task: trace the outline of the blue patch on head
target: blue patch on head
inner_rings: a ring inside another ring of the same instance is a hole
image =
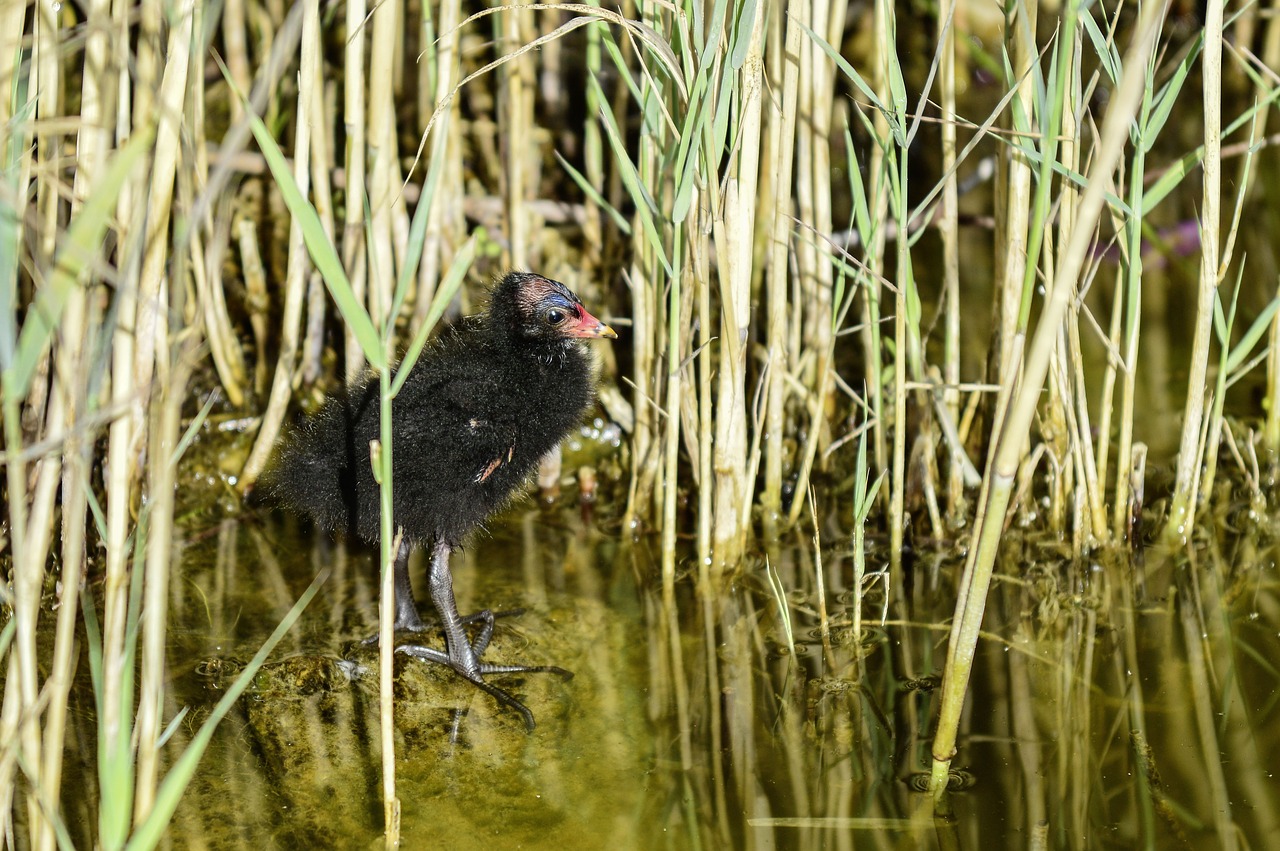
[[[559,306],[572,309],[575,309],[578,302],[562,293],[553,291],[546,294],[542,301],[545,306]]]

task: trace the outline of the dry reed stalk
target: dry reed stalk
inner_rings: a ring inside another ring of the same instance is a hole
[[[240,92],[249,92],[252,86],[252,77],[246,37],[247,25],[245,10],[245,0],[224,0],[221,18],[222,28],[222,55],[229,71],[231,80]],[[239,98],[228,98],[231,124],[236,124],[244,119],[244,108]]]
[[[134,367],[134,385],[140,391],[135,400],[135,417],[141,422],[151,393],[153,376],[157,376],[161,385],[168,382],[169,358],[156,355],[160,345],[169,338],[169,282],[166,268],[169,255],[169,228],[176,173],[180,158],[182,121],[188,90],[188,71],[194,34],[193,25],[194,0],[184,0],[173,9],[166,56],[155,109],[157,132],[147,203],[146,233],[139,292]],[[135,109],[141,110],[143,97],[135,99]],[[140,112],[145,118],[139,124],[150,122],[152,115]],[[141,42],[138,49],[140,69],[143,51]],[[139,89],[145,88],[141,81],[147,78],[140,76]],[[136,451],[145,455],[142,445]]]
[[[132,64],[136,69],[132,80],[134,84],[132,91],[133,126],[141,126],[152,118],[155,98],[161,78],[163,50],[161,43],[162,26],[164,18],[164,7],[161,0],[139,0],[137,8],[129,11],[130,18],[136,14],[136,35],[137,41]],[[126,52],[129,45],[125,42]]]
[[[1194,448],[1195,452],[1194,463],[1196,470],[1202,469],[1208,444],[1208,433],[1211,427],[1212,416],[1202,416],[1200,422],[1201,429]],[[1207,483],[1206,479],[1200,475],[1194,477],[1192,490],[1189,496],[1189,503],[1191,507],[1189,514],[1193,521],[1196,508],[1200,503],[1200,490],[1202,485]],[[1212,390],[1206,390],[1206,409],[1211,408],[1215,403],[1217,396]]]
[[[599,112],[598,92],[595,87],[588,87],[586,94],[586,117],[581,129],[583,172],[589,184],[604,193],[606,184],[603,142],[597,116]],[[583,243],[587,270],[599,270],[604,246],[604,212],[595,205],[587,205],[586,216],[583,226]],[[603,24],[587,28],[587,43],[585,53],[586,74],[599,78],[602,70],[602,39],[605,29]],[[599,0],[591,0],[590,5],[599,6]]]
[[[731,154],[720,207],[722,217],[714,222],[721,302],[720,321],[720,349],[714,445],[715,495],[713,549],[717,572],[740,561],[748,530],[740,525],[742,503],[752,501],[753,482],[744,479],[744,462],[748,455],[746,366],[750,323],[760,149],[762,140],[763,40],[764,5],[758,4],[750,24],[748,45],[736,87],[741,99],[737,151]],[[735,73],[728,67],[721,68],[723,74]]]
[[[270,363],[268,356],[268,340],[272,333],[270,322],[270,302],[266,277],[266,271],[258,241],[258,233],[256,219],[244,213],[235,216],[233,227],[237,240],[241,273],[246,295],[246,307],[255,350],[253,385],[254,394],[260,396],[267,391]]]
[[[537,171],[530,159],[538,157],[538,148],[534,142],[537,129],[534,122],[534,103],[535,85],[533,77],[532,55],[525,53],[502,65],[502,111],[505,116],[506,133],[500,144],[504,152],[507,237],[510,243],[507,265],[517,269],[528,269],[532,258],[531,224],[525,202],[538,187],[531,185],[532,176]],[[517,0],[500,18],[503,42],[509,50],[532,41],[532,12],[524,8],[522,0]]]
[[[140,395],[150,400],[153,373],[159,377],[161,409],[153,420],[148,464],[152,519],[148,535],[141,680],[137,713],[138,755],[133,815],[135,826],[144,822],[154,801],[158,768],[157,742],[161,726],[164,674],[164,642],[166,631],[169,559],[173,516],[173,486],[176,474],[170,455],[177,441],[178,420],[191,368],[185,362],[170,376],[169,331],[170,288],[184,286],[179,275],[170,282],[166,268],[169,253],[168,225],[180,155],[180,130],[189,90],[188,72],[194,35],[195,2],[187,2],[174,9],[158,102],[159,118],[148,202],[147,235],[142,271],[138,320],[138,339],[135,350],[135,385],[143,391]],[[173,259],[176,268],[181,247],[176,247]],[[180,303],[180,291],[173,294],[174,303]]]
[[[21,224],[24,220],[27,192],[13,192],[12,188],[28,186],[31,152],[25,141],[30,127],[28,123],[13,120],[26,106],[16,97],[23,82],[20,65],[3,57],[19,57],[24,37],[25,4],[0,4],[0,125],[11,128],[0,151],[2,162],[16,170],[12,184],[1,186],[6,216],[2,226],[7,229],[12,228],[12,236],[5,234],[15,244],[21,237]],[[14,449],[22,445],[19,404],[14,400],[3,404],[3,423],[6,452],[5,468],[8,490],[6,503],[9,526],[9,549],[14,552],[21,551],[24,545],[26,522],[25,465],[15,456]],[[18,753],[17,729],[21,708],[18,687],[6,687],[0,714],[0,742],[6,743],[0,750],[0,837],[13,835],[14,770]],[[15,263],[11,273],[7,271],[0,285],[5,293],[17,291],[17,268]],[[6,661],[7,681],[15,679],[15,656],[10,653]],[[28,97],[34,97],[34,90],[28,88]]]
[[[312,81],[308,84],[305,77],[301,77],[300,95],[304,97],[309,90],[313,100],[311,114],[316,132],[311,133],[312,181],[312,202],[326,238],[331,245],[335,244],[336,231],[334,206],[330,181],[335,167],[328,128],[336,127],[337,110],[331,109],[324,78],[324,62],[314,62]],[[300,356],[301,368],[294,378],[295,390],[302,381],[312,385],[321,375],[328,297],[320,273],[313,269],[308,280],[305,334]]]
[[[432,93],[432,115],[439,111],[434,132],[440,135],[432,140],[432,152],[428,170],[434,169],[439,178],[429,201],[431,205],[425,231],[415,312],[415,328],[424,322],[438,285],[448,247],[461,241],[466,230],[466,223],[460,206],[452,200],[465,197],[462,134],[456,103],[449,99],[458,79],[460,66],[459,49],[461,10],[461,0],[444,0],[437,11],[442,36],[428,55],[434,55],[434,63],[422,61],[434,68],[435,87]]]
[[[1059,32],[1056,48],[1056,60],[1044,76],[1046,95],[1036,113],[1040,158],[1035,184],[1034,205],[1030,213],[1027,247],[1029,263],[1024,271],[1023,290],[1023,316],[1030,314],[1027,303],[1035,289],[1037,279],[1043,282],[1046,298],[1050,298],[1052,289],[1061,284],[1055,275],[1054,218],[1052,193],[1055,165],[1060,164],[1060,144],[1066,137],[1061,131],[1076,67],[1076,28]],[[1050,530],[1061,537],[1066,533],[1069,494],[1073,492],[1079,444],[1072,415],[1074,383],[1070,380],[1068,334],[1064,324],[1048,374],[1046,402],[1040,416],[1040,435],[1054,466],[1053,489],[1048,512]],[[1061,193],[1058,206],[1057,232],[1063,245],[1069,244],[1071,222],[1061,216]],[[1020,322],[1019,333],[1025,333],[1025,320]]]
[[[55,848],[54,818],[60,797],[69,692],[77,654],[76,625],[84,566],[84,524],[86,520],[88,484],[92,454],[92,441],[71,428],[64,454],[63,479],[63,536],[61,540],[61,573],[58,615],[54,640],[54,660],[43,689],[50,695],[42,741],[45,750],[40,775],[42,800],[53,802],[56,810],[31,829],[37,835],[35,845],[39,848]],[[73,388],[79,398],[76,408],[82,408],[86,396],[88,373],[80,351],[65,357],[64,361],[77,360]]]
[[[634,401],[635,421],[631,455],[632,467],[624,527],[635,532],[641,519],[652,516],[653,483],[657,468],[651,456],[655,449],[658,423],[654,414],[657,407],[651,396],[656,374],[656,340],[658,324],[658,287],[650,284],[649,275],[659,267],[639,221],[632,221],[632,260],[623,278],[631,291]],[[661,148],[646,126],[642,128],[636,158],[637,171],[642,180],[655,173]],[[607,103],[598,103],[599,115],[613,108]],[[625,93],[625,86],[621,84],[619,98]]]
[[[34,50],[32,55],[33,73],[30,85],[37,99],[37,119],[53,119],[62,117],[62,88],[59,4],[52,0],[36,0],[34,17]],[[46,268],[53,257],[59,222],[60,202],[60,169],[54,167],[62,154],[61,132],[36,133],[39,162],[45,166],[36,172],[36,211],[38,226],[35,232],[36,260]],[[33,389],[44,387],[42,382],[35,382]]]
[[[1065,326],[1052,360],[1046,383],[1046,399],[1044,408],[1040,415],[1040,438],[1050,457],[1050,477],[1048,506],[1046,512],[1049,532],[1062,539],[1068,534],[1068,513],[1071,507],[1067,498],[1072,492],[1075,479],[1075,466],[1073,462],[1078,446],[1073,441],[1074,418],[1068,418],[1069,400],[1072,386],[1068,379],[1067,352]],[[1043,244],[1040,271],[1046,281],[1053,281],[1052,237],[1047,235]]]
[[[956,0],[942,0],[939,10],[939,18],[943,27],[939,74],[939,90],[941,149],[941,169],[945,176],[942,197],[943,212],[938,225],[943,254],[942,265],[944,306],[943,379],[943,403],[951,423],[959,422],[960,415],[960,310],[958,180],[956,172],[956,45],[955,26]],[[947,516],[953,528],[965,520],[964,463],[961,446],[949,442],[947,486]]]
[[[1098,444],[1096,461],[1097,465],[1096,478],[1104,489],[1107,481],[1111,440],[1111,425],[1115,411],[1115,386],[1121,362],[1120,354],[1126,293],[1124,285],[1124,263],[1117,267],[1113,282],[1113,295],[1105,342],[1108,354],[1103,370],[1099,407]],[[1111,224],[1117,234],[1124,232],[1123,214],[1113,209],[1110,213]]]
[[[238,408],[244,405],[247,374],[236,330],[227,308],[222,280],[220,261],[229,232],[227,227],[215,228],[210,207],[204,206],[202,216],[193,196],[209,183],[209,150],[207,144],[193,144],[195,164],[192,170],[178,173],[183,208],[193,211],[186,223],[185,235],[177,237],[188,242],[191,255],[191,273],[195,286],[194,297],[188,308],[202,323],[219,381],[230,403]],[[196,63],[191,68],[192,117],[189,132],[194,141],[207,139],[205,88],[202,81],[203,67]],[[194,32],[203,32],[203,6],[197,6]],[[221,209],[229,209],[230,201],[224,200]],[[210,241],[206,252],[205,239]]]
[[[221,251],[206,252],[202,239],[194,233],[191,241],[192,271],[196,289],[195,306],[199,311],[205,337],[209,343],[211,355],[218,378],[230,404],[238,408],[244,406],[247,375],[235,328],[227,309],[223,286],[216,285],[222,280],[218,263],[222,255]],[[190,180],[183,180],[184,184],[189,186]]]
[[[710,254],[704,240],[698,240],[691,247],[692,256],[690,264],[696,285],[696,320],[698,328],[697,346],[701,353],[697,358],[696,388],[690,388],[696,399],[697,409],[695,419],[696,450],[692,457],[694,481],[699,492],[696,522],[696,548],[698,560],[700,586],[706,588],[710,597],[711,580],[710,569],[713,563],[713,538],[715,497],[713,468],[715,419],[712,407],[714,365],[711,348],[713,341],[713,312],[709,282],[712,278]],[[692,208],[696,213],[695,231],[702,234],[715,227],[707,221],[713,217],[703,204],[699,203],[696,190]]]
[[[406,3],[402,2],[393,6],[394,17],[392,22],[395,30],[402,37],[396,38],[392,46],[393,51],[391,55],[392,81],[392,97],[394,102],[399,102],[404,99],[405,63],[405,47],[406,41],[404,37],[407,14]]]
[[[14,638],[17,667],[10,667],[10,680],[5,682],[6,700],[11,689],[19,695],[23,723],[19,733],[28,780],[37,791],[47,787],[41,769],[48,759],[41,755],[40,715],[57,689],[68,685],[64,680],[46,691],[38,680],[35,644],[46,561],[50,554],[55,499],[63,476],[63,454],[69,446],[81,454],[83,436],[70,429],[84,406],[87,381],[82,365],[84,335],[87,330],[87,299],[83,289],[73,284],[61,315],[54,388],[47,413],[46,433],[59,440],[59,446],[38,460],[32,474],[36,485],[27,511],[12,511],[14,523],[26,513],[25,534],[14,537],[13,615],[15,623]],[[64,525],[73,525],[76,510],[84,523],[84,482],[74,482],[64,497]],[[34,794],[27,801],[32,834],[41,837],[51,828],[48,815]],[[20,436],[6,427],[6,446],[13,454],[23,448]],[[61,736],[65,710],[59,709],[51,720],[56,735]],[[70,667],[69,645],[65,645],[59,667],[65,679]],[[18,475],[24,475],[22,462],[18,461]]]
[[[770,154],[772,198],[769,205],[773,216],[769,235],[766,277],[767,401],[763,429],[766,437],[761,441],[765,460],[764,489],[762,497],[763,523],[766,538],[776,538],[782,511],[781,485],[785,440],[785,372],[794,368],[787,355],[787,306],[790,276],[789,262],[792,227],[791,211],[801,47],[808,39],[797,16],[789,15],[785,17],[785,44],[777,63],[781,69],[782,84],[780,92],[770,98]]]
[[[1082,497],[1080,503],[1088,510],[1079,512],[1072,527],[1077,556],[1108,540],[1104,494],[1099,484],[1089,410],[1085,366],[1080,345],[1079,310],[1068,310],[1063,340],[1059,350],[1061,395],[1063,402],[1059,415],[1065,434],[1069,458],[1062,459],[1071,473],[1065,498]],[[1073,174],[1080,171],[1080,153],[1077,141],[1079,130],[1078,116],[1084,108],[1079,60],[1080,51],[1074,38],[1066,39],[1058,55],[1060,71],[1055,86],[1059,89],[1051,129],[1058,138],[1054,159]],[[1060,265],[1070,240],[1079,196],[1078,186],[1069,180],[1061,180],[1057,203],[1057,257],[1053,256],[1052,247],[1046,245],[1045,264]]]
[[[152,408],[152,421],[149,473],[147,485],[150,512],[147,531],[142,629],[141,669],[136,717],[137,756],[134,825],[139,827],[147,818],[155,801],[159,764],[159,741],[162,729],[166,675],[165,657],[174,529],[174,498],[177,475],[177,450],[183,405],[187,398],[190,376],[195,364],[196,338],[192,332],[184,332],[185,339],[175,348],[176,359],[169,371],[171,381],[158,395],[159,410]],[[166,344],[160,351],[169,358],[169,348]]]
[[[522,53],[502,65],[501,111],[505,118],[505,133],[498,142],[503,155],[505,186],[505,218],[509,249],[505,254],[508,268],[529,269],[535,265],[534,224],[526,202],[537,192],[539,147],[536,143],[539,131],[534,119],[535,81],[532,54]],[[500,18],[503,42],[511,49],[535,40],[533,12],[525,7],[524,0],[516,0]],[[562,465],[561,448],[557,445],[540,461],[536,481],[539,492],[547,500],[558,496]]]
[[[1074,380],[1073,394],[1075,409],[1068,412],[1078,481],[1083,483],[1083,512],[1077,529],[1083,537],[1076,552],[1083,555],[1083,550],[1108,542],[1111,538],[1107,525],[1105,495],[1098,477],[1086,382],[1086,371],[1081,346],[1078,312],[1073,311],[1068,316],[1067,341],[1070,375]]]
[[[1036,261],[1027,255],[1034,176],[1030,161],[1011,146],[998,159],[997,185],[1003,194],[996,202],[997,217],[995,254],[997,303],[996,336],[999,348],[995,355],[995,368],[988,373],[1000,378],[1021,371],[1021,363],[1015,358],[1015,338],[1026,332],[1025,320],[1020,321],[1024,310],[1029,310],[1028,293],[1023,292],[1027,265]],[[1035,80],[1034,67],[1039,58],[1035,40],[1038,4],[1021,0],[1006,18],[1006,45],[1011,56],[1013,79],[1017,81],[1015,103],[1011,105],[1011,114],[1024,116],[1029,123],[1034,110]]]
[[[34,258],[40,268],[48,268],[54,253],[60,212],[61,170],[55,166],[62,151],[62,134],[58,132],[39,132],[37,123],[31,126],[37,155],[24,163],[24,172],[40,164],[35,171],[34,227],[30,236],[34,249]],[[47,119],[53,121],[62,117],[62,82],[58,55],[60,22],[56,3],[44,0],[34,5],[29,99],[35,103],[35,117],[38,123]],[[41,355],[34,381],[30,384],[27,402],[23,411],[23,426],[29,437],[36,437],[47,412],[51,359],[47,350]],[[21,186],[29,186],[25,173]]]
[[[888,419],[885,415],[884,370],[884,350],[881,325],[883,288],[881,273],[885,270],[886,227],[875,227],[873,239],[863,248],[867,275],[861,310],[862,342],[864,365],[864,384],[872,412],[873,453],[875,469],[888,470],[891,463],[888,444]],[[874,142],[870,147],[870,160],[865,170],[870,222],[881,223],[888,220],[889,198],[885,148],[877,142],[890,138],[888,121],[881,111],[873,110],[871,123]],[[869,84],[881,104],[890,102],[888,73],[889,53],[897,48],[890,40],[887,28],[889,3],[878,0],[873,6],[871,21],[872,38],[867,57]],[[885,510],[893,503],[892,487],[883,491]]]
[[[399,36],[395,24],[397,15],[396,7],[402,4],[402,0],[377,4],[372,13],[373,34],[369,52],[368,133],[366,155],[370,160],[369,185],[369,202],[372,219],[368,227],[370,232],[367,309],[375,327],[380,329],[394,321],[390,313],[396,276],[393,243],[393,196],[400,192],[395,177],[395,116],[393,81],[395,43]],[[357,185],[349,184],[349,191],[358,191]]]
[[[414,100],[418,129],[425,128],[436,107],[439,93],[437,51],[439,47],[437,36],[448,29],[436,21],[445,14],[444,3],[435,10],[430,2],[417,3],[418,19],[414,22],[416,26],[416,42],[411,42],[416,48],[416,55],[412,60],[416,66],[417,78],[415,84],[416,96]],[[415,8],[411,4],[409,12]]]
[[[1213,317],[1213,306],[1222,272],[1219,267],[1221,202],[1222,58],[1223,1],[1209,0],[1206,8],[1202,71],[1204,145],[1200,231],[1201,257],[1196,303],[1196,318],[1188,376],[1182,433],[1179,448],[1174,490],[1163,535],[1166,541],[1184,543],[1190,540],[1190,525],[1194,519],[1195,505],[1191,498],[1199,477],[1197,444],[1206,410],[1205,396]]]
[[[10,129],[9,141],[14,141],[14,134],[24,135],[24,128],[11,125],[11,121],[15,116],[15,109],[20,109],[24,105],[15,101],[22,75],[21,65],[13,60],[21,55],[22,46],[25,40],[24,22],[26,13],[26,3],[0,3],[0,124]],[[8,202],[16,205],[24,200],[21,194]],[[28,185],[23,180],[19,185]]]
[[[130,576],[132,513],[141,478],[136,447],[147,439],[149,424],[134,404],[137,393],[134,368],[139,284],[144,228],[134,218],[138,200],[145,196],[148,172],[125,184],[118,201],[119,243],[123,248],[116,290],[116,321],[112,330],[111,397],[113,406],[121,412],[112,422],[109,430],[106,478],[107,525],[105,577],[103,590],[102,695],[98,752],[113,755],[132,754],[132,718],[127,715],[123,683],[131,679],[133,659],[127,648],[128,602]],[[99,789],[101,805],[115,805],[124,810],[115,816],[124,826],[131,815],[130,797],[133,789]],[[117,132],[129,129],[129,112],[122,103],[117,119]]]
[[[844,306],[834,302],[834,266],[825,250],[820,251],[814,239],[804,239],[798,247],[801,281],[811,281],[810,297],[805,307],[811,326],[807,346],[817,357],[809,386],[807,438],[799,455],[793,500],[787,518],[788,525],[796,524],[805,501],[801,496],[809,491],[809,477],[818,451],[830,443],[829,421],[835,410],[833,371],[836,326]],[[832,233],[831,155],[830,150],[832,108],[835,98],[833,62],[812,39],[806,39],[810,83],[803,91],[810,99],[808,108],[801,107],[802,126],[799,165],[802,178],[797,184],[800,219],[821,234]],[[812,7],[812,27],[828,44],[838,45],[842,37],[847,5],[843,0],[832,4],[819,0]]]
[[[1087,547],[1108,541],[1105,500],[1098,474],[1099,463],[1096,457],[1088,400],[1086,368],[1081,349],[1079,311],[1071,310],[1067,318],[1067,338],[1065,351],[1075,407],[1068,415],[1073,424],[1071,440],[1078,478],[1085,485],[1087,532],[1082,543]],[[1068,81],[1067,105],[1062,114],[1059,161],[1071,172],[1078,173],[1081,167],[1079,146],[1077,140],[1080,130],[1078,115],[1084,103],[1080,86],[1078,51],[1073,51],[1071,73],[1064,76]],[[1061,265],[1062,255],[1070,241],[1069,222],[1074,222],[1079,192],[1074,182],[1063,180],[1058,204],[1059,239],[1057,264]]]
[[[367,265],[364,220],[365,203],[366,119],[366,67],[365,56],[367,3],[363,0],[351,0],[345,5],[347,38],[344,49],[344,97],[343,118],[346,143],[344,157],[346,180],[346,198],[341,248],[344,267],[358,302],[367,305]],[[344,324],[344,360],[346,381],[354,380],[365,369],[363,351],[352,329]]]
[[[84,562],[87,497],[92,459],[92,440],[77,427],[83,413],[87,413],[89,369],[84,357],[90,323],[86,276],[77,283],[64,315],[58,366],[59,382],[69,401],[62,488],[62,578],[52,669],[44,686],[51,694],[43,735],[42,795],[45,801],[59,802],[69,690],[75,661],[75,631]],[[95,178],[104,165],[108,141],[113,76],[109,67],[109,10],[104,0],[96,0],[90,6],[80,110],[81,121],[71,215],[76,215],[82,200],[93,194]],[[47,817],[37,828],[36,848],[51,849],[55,845],[54,820]],[[101,328],[101,316],[92,326]]]
[[[721,606],[713,573],[715,498],[713,463],[715,418],[712,409],[714,364],[712,354],[714,312],[711,297],[711,244],[705,234],[721,240],[726,238],[720,188],[713,180],[692,189],[688,269],[693,283],[691,302],[698,330],[695,354],[697,365],[695,382],[691,382],[682,407],[694,483],[697,489],[696,540],[698,598],[702,631],[701,678],[703,704],[708,710],[710,747],[717,753],[723,746],[723,712],[717,697],[721,691],[718,624]],[[713,826],[721,843],[731,836],[727,820],[727,795],[724,766],[713,763],[710,776]],[[723,56],[709,57],[713,39],[724,38],[720,20],[707,22],[707,32],[693,33],[695,49],[703,51],[702,62],[716,62],[721,73],[732,73],[723,66]],[[712,125],[704,122],[698,143],[702,150],[701,168],[708,168],[707,160],[714,162],[719,158],[711,151]],[[713,113],[725,105],[709,99],[708,107]],[[602,220],[595,215],[589,224],[598,231]],[[686,54],[686,74],[692,75],[691,55]],[[599,160],[599,138],[596,134],[594,158]],[[589,162],[598,176],[601,164]],[[596,263],[600,259],[597,247],[593,259]]]
[[[34,788],[41,788],[41,734],[39,723],[42,706],[35,639],[38,631],[39,607],[45,565],[51,546],[54,500],[61,478],[61,454],[50,454],[38,460],[32,473],[35,483],[29,506],[16,507],[11,503],[11,534],[13,547],[12,612],[15,628],[5,695],[7,715],[12,692],[15,703],[7,727],[17,726],[17,735],[6,739],[24,762],[27,779]],[[6,448],[10,451],[9,484],[15,492],[10,500],[26,499],[26,481],[18,484],[13,476],[26,477],[25,464],[11,456],[23,446],[15,412],[6,411],[6,420],[13,419],[13,427],[6,422]],[[50,400],[45,426],[48,434],[61,435],[65,428],[65,399],[73,392],[70,386],[58,388]],[[27,797],[29,822],[33,833],[38,835],[44,828],[46,817],[34,794]],[[8,784],[13,765],[7,763],[0,785]],[[64,333],[71,329],[67,311],[64,315]],[[25,521],[23,531],[15,535],[16,523]]]
[[[1232,340],[1242,280],[1237,276],[1225,313],[1226,317],[1218,337],[1219,348],[1213,402],[1208,407],[1208,429],[1199,491],[1204,495],[1202,502],[1206,501],[1213,490],[1222,439],[1225,434],[1234,453],[1234,439],[1223,414],[1227,389],[1233,382],[1231,360],[1240,349],[1232,346],[1246,346],[1245,340],[1233,345]],[[1240,173],[1234,182],[1236,188],[1236,204],[1229,229],[1220,243],[1221,250],[1218,280],[1220,281],[1230,265],[1245,199],[1251,185],[1252,151],[1259,142],[1260,126],[1255,112],[1248,143],[1249,152],[1241,160]],[[1251,483],[1250,471],[1241,466],[1241,473],[1246,483]],[[1260,494],[1255,501],[1260,506],[1266,505]],[[1221,300],[1215,293],[1216,307],[1221,307]],[[1239,274],[1243,276],[1243,261]],[[1191,517],[1194,524],[1195,510]]]
[[[21,696],[16,685],[12,688],[6,688],[4,692],[3,704],[0,708],[0,733],[7,745],[0,753],[0,808],[0,829],[5,837],[14,834],[14,817],[15,771],[21,745],[17,733],[21,717]],[[16,668],[16,659],[11,653],[7,662],[7,681],[17,679]]]
[[[14,457],[24,442],[14,390],[5,391],[5,437],[10,459],[8,465],[13,562],[11,606],[15,629],[6,682],[3,728],[13,755],[6,753],[0,777],[1,799],[12,800],[13,757],[21,758],[27,780],[35,790],[42,789],[41,705],[35,642],[45,565],[51,546],[54,500],[61,477],[61,454],[51,454],[37,460],[31,474],[35,484],[29,507],[25,463]],[[37,2],[34,20],[35,31],[30,90],[36,101],[35,119],[54,120],[62,114],[58,9],[50,2]],[[50,269],[60,212],[60,170],[52,166],[61,154],[61,134],[50,132],[38,136],[39,161],[45,166],[36,171],[36,232],[32,234],[37,264]],[[40,356],[28,411],[43,411],[43,436],[63,435],[70,405],[76,404],[72,378],[55,373],[52,392],[47,399],[42,395],[52,359],[47,346]],[[83,290],[73,286],[61,322],[61,336],[74,334],[81,340],[85,306]],[[30,830],[37,838],[47,830],[47,816],[33,793],[26,800]]]

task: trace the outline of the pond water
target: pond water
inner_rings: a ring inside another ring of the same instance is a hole
[[[917,789],[928,766],[935,700],[962,553],[919,546],[905,561],[902,581],[868,585],[862,636],[852,634],[848,511],[824,518],[818,550],[809,529],[752,558],[736,580],[713,600],[700,600],[682,575],[672,621],[662,607],[654,542],[622,535],[610,509],[583,510],[570,487],[555,509],[521,501],[453,559],[456,591],[462,611],[525,609],[500,619],[488,661],[562,665],[576,673],[571,682],[540,674],[494,679],[527,702],[539,724],[530,734],[518,716],[451,674],[400,655],[396,664],[397,777],[405,848],[991,848],[1280,847],[1280,784],[1275,777],[1280,609],[1272,529],[1242,508],[1216,522],[1217,536],[1198,541],[1193,562],[1146,552],[1132,558],[1074,561],[1061,544],[1012,530],[989,603],[947,803],[936,811]],[[370,551],[344,546],[277,512],[242,513],[228,502],[222,511],[196,510],[183,523],[182,569],[172,586],[169,717],[189,707],[169,746],[171,754],[185,745],[225,687],[319,572],[329,571],[323,588],[215,737],[167,839],[175,848],[360,848],[382,844],[375,650],[360,643],[376,629],[377,584]],[[76,844],[90,845],[92,786],[92,695],[85,681],[74,694],[71,748],[80,750],[81,777],[66,784]],[[825,592],[826,634],[817,591],[820,570]],[[787,596],[772,593],[771,572]]]

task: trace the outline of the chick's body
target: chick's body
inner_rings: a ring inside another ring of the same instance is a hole
[[[487,322],[471,320],[450,331],[419,359],[392,404],[394,522],[416,546],[440,540],[455,548],[469,532],[506,503],[550,450],[580,422],[593,397],[589,358],[576,344],[559,342],[529,345],[494,333]],[[307,423],[282,454],[277,488],[286,488],[285,501],[302,507],[327,529],[352,531],[370,542],[380,539],[380,491],[370,463],[370,443],[380,438],[379,386],[375,378],[358,382],[347,394],[330,400]]]
[[[510,694],[486,681],[486,675],[541,671],[567,676],[568,672],[554,666],[490,665],[479,661],[493,633],[494,615],[487,610],[464,619],[457,611],[448,559],[467,534],[503,505],[529,476],[539,461],[578,424],[593,396],[590,362],[580,346],[581,339],[617,336],[590,313],[566,286],[531,273],[506,275],[493,292],[488,312],[460,322],[419,358],[392,403],[393,526],[405,530],[394,563],[395,629],[420,633],[427,630],[417,610],[407,565],[412,549],[430,544],[429,590],[445,637],[445,650],[419,645],[397,647],[397,651],[449,666],[503,704],[521,713],[532,730],[533,714]],[[381,538],[380,488],[371,469],[371,442],[380,439],[379,383],[369,376],[329,400],[285,438],[276,462],[262,484],[270,496],[332,531],[348,531],[374,543]],[[484,624],[474,641],[466,633],[467,624]]]

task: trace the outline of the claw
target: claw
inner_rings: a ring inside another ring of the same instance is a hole
[[[500,704],[519,713],[522,717],[529,733],[537,727],[532,712],[520,701],[504,689],[485,681],[484,676],[518,673],[552,673],[567,681],[573,678],[573,673],[557,666],[501,665],[481,664],[476,672],[466,672],[453,663],[445,651],[421,645],[401,645],[396,648],[396,652],[405,654],[423,661],[444,665],[472,684],[489,694]],[[492,613],[479,613],[490,614],[482,637],[486,645],[492,629]],[[472,644],[472,650],[475,654],[478,648]]]

